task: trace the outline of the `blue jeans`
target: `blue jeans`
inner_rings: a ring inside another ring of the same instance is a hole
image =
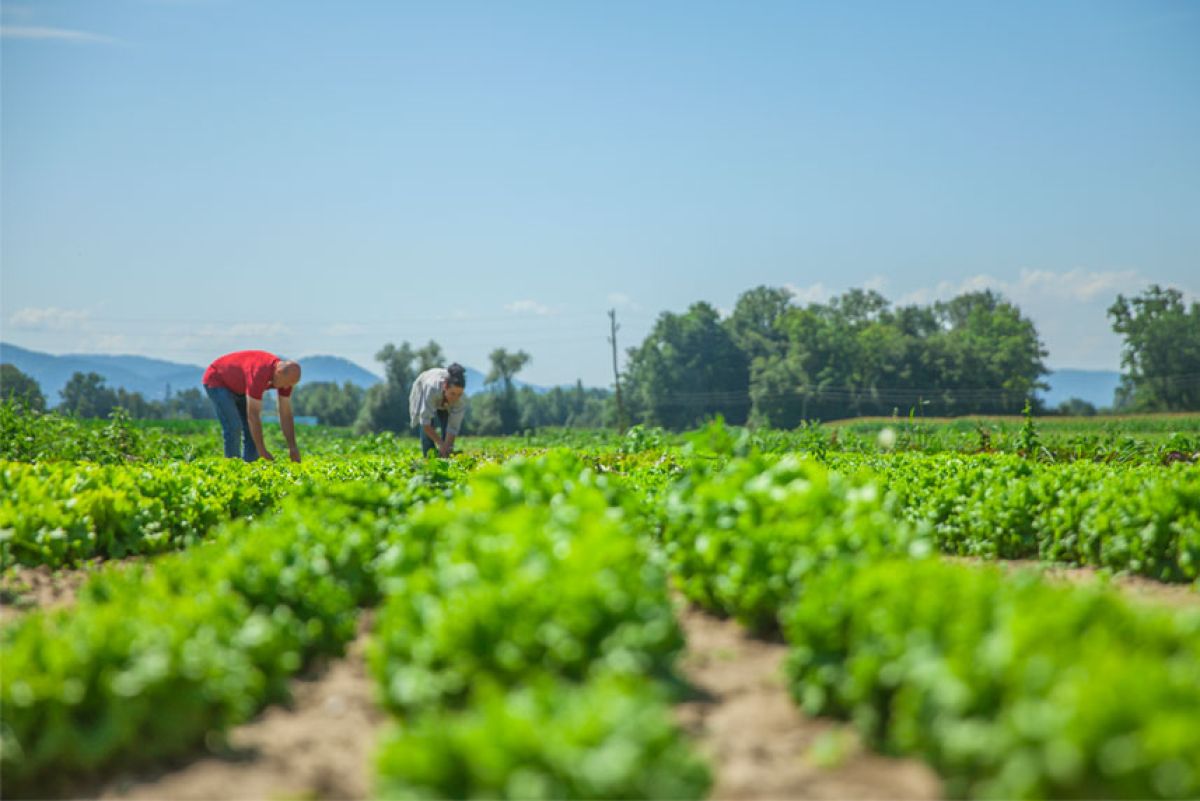
[[[255,461],[258,457],[257,450],[250,432],[247,413],[246,396],[237,394],[223,387],[206,387],[206,391],[216,411],[217,418],[222,427],[225,457],[237,459],[239,447],[239,438],[244,440],[243,459],[248,462]]]
[[[443,441],[445,440],[449,414],[448,410],[436,410],[432,423],[441,434]],[[421,450],[421,454],[425,455],[432,449],[437,452],[436,444],[426,434],[423,427],[420,428]]]

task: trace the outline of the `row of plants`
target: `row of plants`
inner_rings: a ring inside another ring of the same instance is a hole
[[[988,558],[1031,559],[1112,569],[1168,582],[1191,582],[1200,578],[1200,468],[1179,463],[1167,469],[1145,465],[1116,466],[1090,463],[1038,464],[1014,456],[996,455],[961,457],[898,454],[885,459],[873,458],[865,461],[885,489],[894,496],[900,513],[911,521],[929,524],[938,548],[947,553]],[[864,461],[839,457],[827,460],[836,469],[851,470],[864,466]]]
[[[383,797],[698,798],[708,789],[709,775],[669,716],[675,659],[684,644],[667,592],[665,568],[656,560],[637,513],[623,509],[622,488],[569,455],[559,453],[536,459],[515,458],[502,467],[473,474],[462,492],[446,503],[426,506],[404,522],[406,551],[381,561],[380,584],[385,593],[369,658],[384,704],[399,721],[385,739],[377,760],[378,791]]]
[[[1133,606],[1107,590],[1049,586],[1032,573],[1013,580],[996,571],[937,561],[930,529],[895,517],[867,475],[848,478],[790,457],[777,460],[754,454],[695,471],[672,489],[661,538],[673,572],[688,597],[718,613],[734,615],[756,629],[781,632],[791,645],[790,674],[795,696],[810,712],[851,717],[871,742],[889,752],[924,756],[947,778],[947,792],[956,797],[1194,797],[1200,790],[1200,734],[1200,615]]]
[[[1082,460],[1115,463],[1161,464],[1174,460],[1195,462],[1200,454],[1200,415],[1149,415],[1133,417],[1083,419],[974,417],[939,420],[897,416],[891,419],[867,419],[832,423],[806,422],[791,430],[761,429],[745,431],[758,450],[775,453],[878,453],[885,451],[932,453],[1009,453],[1054,462]],[[0,459],[19,461],[87,461],[107,463],[192,461],[221,454],[217,421],[134,421],[118,409],[109,420],[81,420],[30,410],[14,400],[0,401]],[[690,435],[639,425],[621,434],[607,430],[542,429],[511,438],[465,438],[458,444],[468,450],[501,451],[567,448],[582,452],[619,452],[676,451],[688,441]],[[356,437],[349,429],[302,425],[297,431],[301,450],[307,456],[405,456],[417,453],[417,440],[410,434],[382,433]],[[263,431],[272,450],[285,453],[278,424],[267,424]]]
[[[351,460],[316,460],[297,465],[289,463],[247,464],[238,460],[215,459],[172,465],[118,465],[0,462],[0,570],[15,564],[63,567],[91,558],[113,558],[175,550],[200,541],[220,522],[256,517],[277,507],[282,498],[304,486],[328,485],[337,482],[369,480],[404,488],[410,481],[457,482],[471,468],[468,463],[370,458],[361,457]]]
[[[66,783],[105,773],[119,766],[144,764],[185,753],[249,717],[266,703],[287,698],[289,678],[317,654],[337,654],[354,634],[356,609],[378,597],[370,566],[389,527],[388,520],[345,500],[287,500],[282,511],[268,521],[238,522],[221,528],[215,537],[184,552],[133,565],[109,565],[90,577],[73,608],[27,614],[0,631],[5,668],[0,677],[0,763],[7,797],[42,797],[72,790]]]
[[[486,470],[468,485],[462,500],[446,501],[462,487],[442,461],[402,482],[357,481],[301,483],[270,518],[226,524],[192,548],[149,561],[99,568],[70,610],[30,613],[0,630],[6,668],[0,678],[0,764],[7,794],[18,797],[71,791],[74,782],[185,753],[287,694],[287,679],[317,654],[338,654],[354,632],[356,609],[385,597],[371,659],[385,705],[405,721],[380,748],[380,791],[393,795],[503,794],[530,797],[699,797],[708,785],[708,773],[669,718],[670,676],[682,640],[666,596],[663,567],[654,562],[647,541],[636,536],[647,510],[618,484],[567,453]]]
[[[784,617],[784,631],[792,647],[787,667],[793,694],[809,713],[851,718],[869,743],[889,754],[922,756],[944,777],[950,797],[993,798],[1196,798],[1200,789],[1200,616],[1132,605],[1108,590],[1048,584],[1031,571],[1021,575],[929,560],[907,560],[836,566],[811,579]]]

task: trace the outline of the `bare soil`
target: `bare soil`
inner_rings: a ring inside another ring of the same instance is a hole
[[[65,569],[55,570],[45,566],[32,567],[14,566],[0,575],[0,621],[5,622],[15,619],[31,609],[52,609],[72,605],[79,589],[96,568]]]
[[[1178,608],[1200,606],[1200,585],[1163,583],[1143,576],[1121,574],[1108,577],[1109,584],[1129,600],[1140,603],[1156,604]],[[969,564],[997,565],[1007,570],[1036,570],[1052,581],[1081,585],[1099,583],[1105,580],[1107,574],[1095,567],[1076,567],[1050,564],[1036,560],[988,560],[976,557],[965,557],[945,555],[944,560]]]
[[[108,799],[162,799],[206,801],[241,799],[362,799],[371,797],[371,756],[388,716],[375,705],[374,680],[368,675],[364,651],[371,625],[371,612],[364,612],[359,621],[359,632],[344,658],[320,665],[292,683],[293,702],[288,706],[273,706],[230,733],[228,745],[217,752],[204,754],[181,766],[154,772],[117,776],[90,796]]]
[[[941,783],[931,769],[919,761],[890,759],[867,751],[849,726],[832,720],[810,718],[801,713],[787,691],[782,671],[787,645],[751,637],[739,623],[714,617],[687,605],[678,614],[687,638],[687,649],[680,668],[700,697],[677,706],[677,719],[709,759],[715,775],[712,799],[940,799]]]

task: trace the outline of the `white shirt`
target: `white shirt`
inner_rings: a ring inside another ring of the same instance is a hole
[[[444,409],[449,411],[446,434],[458,435],[466,411],[466,399],[465,392],[455,404],[447,404],[442,387],[450,375],[446,368],[432,368],[420,374],[413,383],[410,395],[410,409],[411,425],[419,426],[431,425],[435,412]]]

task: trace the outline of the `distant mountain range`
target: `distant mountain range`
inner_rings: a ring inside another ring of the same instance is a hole
[[[37,380],[50,407],[61,401],[59,393],[75,372],[94,372],[102,376],[109,387],[140,393],[149,400],[163,399],[166,394],[190,388],[200,388],[205,366],[174,362],[133,355],[70,354],[56,355],[39,352],[0,342],[0,363],[11,364]],[[347,382],[366,388],[381,382],[381,378],[352,361],[337,356],[313,355],[299,359],[303,368],[303,383],[332,382],[340,384]],[[468,395],[485,388],[484,374],[467,366]],[[544,387],[528,385],[540,392]],[[518,380],[517,386],[527,386]]]

